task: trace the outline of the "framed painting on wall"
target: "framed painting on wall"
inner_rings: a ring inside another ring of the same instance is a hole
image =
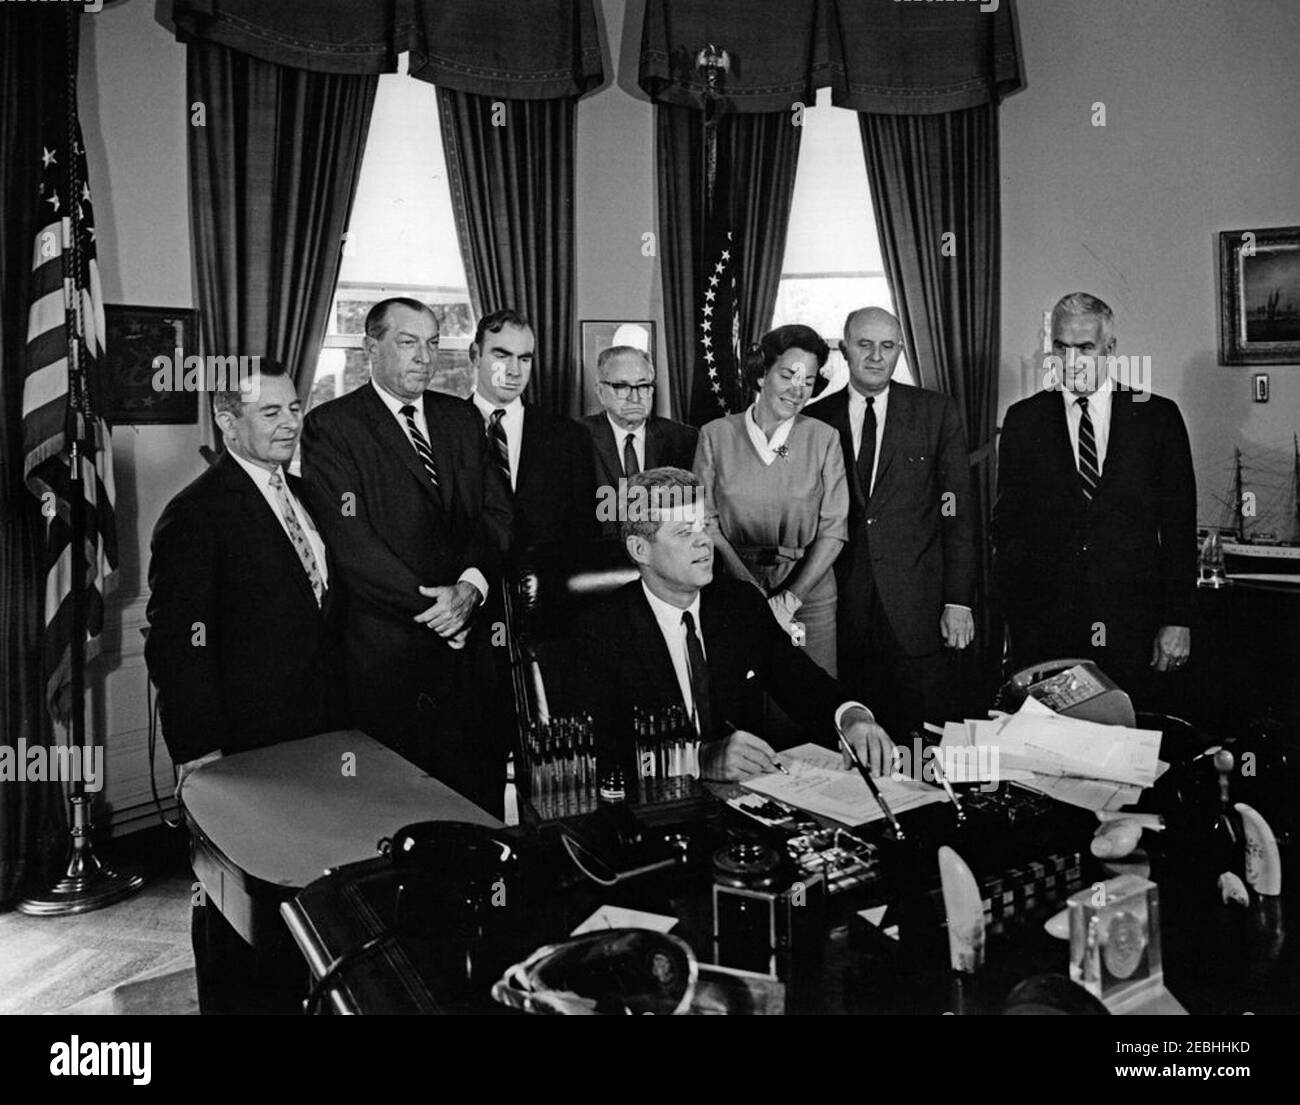
[[[1219,363],[1227,365],[1300,364],[1300,226],[1223,232],[1219,233]]]
[[[105,416],[111,425],[146,424],[192,424],[198,421],[198,392],[191,390],[155,387],[156,358],[166,356],[169,366],[177,358],[199,353],[198,310],[192,309],[106,304],[104,308],[106,328],[105,377],[108,400]]]

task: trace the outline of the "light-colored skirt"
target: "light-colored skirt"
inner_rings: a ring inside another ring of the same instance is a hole
[[[837,587],[833,569],[828,569],[811,593],[805,599],[793,617],[805,626],[806,642],[804,649],[808,656],[833,678],[837,675],[836,623]],[[736,550],[746,567],[770,597],[784,589],[784,583],[793,573],[798,564],[798,559],[779,559],[774,563],[757,563],[746,551]]]

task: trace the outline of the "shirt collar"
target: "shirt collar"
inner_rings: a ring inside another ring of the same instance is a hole
[[[504,417],[508,420],[512,420],[517,417],[522,417],[523,407],[522,401],[518,396],[508,404],[501,406],[486,399],[476,388],[472,397],[474,404],[486,422],[497,409],[505,411]]]
[[[637,442],[644,442],[646,427],[648,423],[648,418],[641,423],[635,430],[627,430],[617,425],[606,410],[605,415],[613,432],[616,442],[621,443],[630,432]]]
[[[891,385],[887,385],[883,390],[873,397],[873,410],[878,418],[882,417],[887,405]],[[850,407],[856,406],[860,411],[865,409],[867,397],[860,392],[850,382],[848,386]]]
[[[756,402],[744,414],[744,423],[750,438],[764,463],[770,465],[779,454],[778,451],[784,448],[798,415],[782,421],[769,439],[756,420]]]
[[[417,415],[423,415],[423,405],[422,398],[410,403],[392,395],[379,386],[372,376],[371,385],[380,398],[393,415],[397,417],[402,417],[401,413],[402,407],[410,405],[415,408]]]
[[[1109,410],[1114,390],[1114,379],[1108,373],[1107,377],[1092,395],[1087,396],[1090,415],[1095,416],[1105,415]],[[1077,409],[1077,399],[1086,397],[1071,391],[1062,385],[1061,389],[1063,394],[1067,410]]]
[[[252,478],[259,490],[269,489],[272,473],[266,469],[238,455],[232,450],[226,449],[230,456]],[[280,475],[282,482],[287,489],[288,485],[281,467],[277,466],[276,470]]]
[[[642,588],[653,614],[664,633],[678,632],[682,624],[682,614],[688,611],[692,614],[698,634],[700,630],[700,593],[697,592],[690,606],[684,610],[669,603],[656,596],[642,578]]]

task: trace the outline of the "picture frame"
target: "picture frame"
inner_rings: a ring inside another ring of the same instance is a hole
[[[597,373],[597,359],[602,351],[616,344],[629,344],[646,349],[652,363],[657,365],[656,326],[653,320],[596,319],[579,321],[580,345],[579,351],[581,378],[583,382],[584,409],[591,410],[600,408],[596,393]],[[620,330],[625,327],[641,329],[641,335],[631,330],[620,335]]]
[[[105,354],[106,408],[103,415],[111,425],[181,425],[198,423],[199,392],[179,390],[156,390],[153,385],[155,358],[161,355],[174,358],[178,349],[186,356],[199,353],[198,309],[184,308],[105,304]]]
[[[1218,234],[1219,274],[1219,363],[1223,365],[1261,365],[1300,364],[1300,226],[1223,231]]]

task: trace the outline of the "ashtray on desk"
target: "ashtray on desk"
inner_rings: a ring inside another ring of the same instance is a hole
[[[676,937],[644,929],[614,929],[581,935],[558,944],[541,947],[522,962],[511,966],[491,990],[493,999],[504,1005],[529,1013],[582,1015],[683,1014],[689,1011],[698,976],[698,963],[688,944]]]

